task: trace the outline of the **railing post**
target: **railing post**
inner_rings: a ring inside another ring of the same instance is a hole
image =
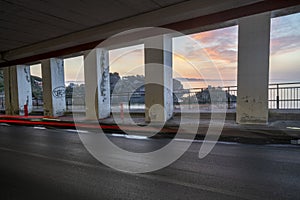
[[[1,103],[3,109],[4,107],[4,99],[5,98],[1,97]]]
[[[279,84],[275,85],[277,86],[277,90],[276,103],[276,108],[279,109],[279,100],[280,102],[279,95]]]
[[[230,109],[230,102],[231,104],[230,100],[231,102],[230,97],[230,87],[227,88],[227,93],[228,97],[227,98],[228,108],[226,109]]]
[[[130,111],[130,103],[131,105],[130,100],[130,93],[128,91],[128,111]]]
[[[189,109],[191,109],[191,99],[190,90],[189,92],[189,97],[188,101],[189,105]]]
[[[120,105],[120,117],[123,123],[124,123],[124,111],[123,102],[121,102]]]
[[[65,97],[66,105],[66,109],[68,112],[69,108],[69,103],[66,95]]]

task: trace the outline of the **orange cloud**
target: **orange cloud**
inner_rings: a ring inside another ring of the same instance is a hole
[[[231,63],[235,63],[237,60],[237,42],[238,38],[237,33],[237,27],[235,26],[233,27],[232,27],[210,31],[200,33],[192,35],[191,34],[191,38],[195,40],[199,43],[202,48],[200,50],[199,48],[195,50],[195,49],[190,52],[188,56],[191,57],[196,57],[201,53],[205,52],[209,58],[213,60],[214,61],[220,62],[221,61],[228,64]]]
[[[192,38],[199,41],[203,42],[207,42],[211,41],[211,40],[214,36],[215,34],[211,31],[207,31],[209,32],[204,32],[196,34],[191,35]]]

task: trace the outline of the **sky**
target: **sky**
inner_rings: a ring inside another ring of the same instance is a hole
[[[238,26],[224,28],[195,34],[187,36],[178,37],[173,39],[173,76],[183,81],[185,78],[193,78],[193,81],[189,80],[190,85],[186,87],[200,87],[211,84],[213,85],[216,80],[222,80],[225,86],[236,85],[237,75],[237,57],[238,35]],[[270,82],[275,83],[300,81],[300,13],[271,19],[271,34],[270,57]],[[118,72],[121,76],[138,75],[144,75],[144,70],[143,66],[144,60],[143,44],[135,46],[109,51],[110,65],[110,72]],[[84,81],[84,77],[80,70],[83,65],[83,56],[65,59],[65,78],[66,82],[79,81]],[[31,66],[31,74],[41,76],[41,72],[40,65]],[[202,81],[205,78],[206,82]]]

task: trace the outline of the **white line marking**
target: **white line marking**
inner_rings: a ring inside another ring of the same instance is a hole
[[[1,126],[12,126],[6,123],[0,123]]]
[[[130,139],[143,140],[148,140],[150,139],[146,136],[131,135],[121,134],[111,134],[109,135],[108,133],[108,136],[118,137]],[[176,138],[173,140],[180,142],[188,142],[199,143],[203,143],[204,141],[205,140],[196,140],[198,139],[193,140],[189,139]],[[229,145],[241,145],[240,143],[234,142],[227,142],[219,141],[216,143],[220,144]],[[215,141],[206,141],[208,143],[212,143]],[[168,139],[167,137],[166,139]]]
[[[121,134],[113,134],[109,135],[108,133],[108,136],[119,137],[130,139],[141,140],[147,140],[150,139],[146,136],[131,135]]]
[[[82,133],[89,133],[89,131],[84,130],[70,129],[65,130],[69,132]]]
[[[288,129],[296,130],[300,130],[300,127],[285,127]]]
[[[146,136],[131,135],[125,135],[125,138],[130,139],[143,140],[147,140],[150,139]]]
[[[110,135],[107,136],[120,137],[125,137],[124,134],[112,134]]]
[[[33,128],[36,129],[43,130],[47,129],[44,127],[34,126]]]

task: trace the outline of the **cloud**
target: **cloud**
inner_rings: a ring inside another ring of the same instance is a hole
[[[117,62],[120,60],[125,60],[129,59],[129,60],[142,58],[143,59],[144,54],[143,49],[143,45],[137,45],[135,46],[124,48],[112,50],[109,52],[110,62],[113,63]]]
[[[225,63],[235,63],[237,60],[237,39],[238,41],[237,32],[237,26],[233,26],[235,27],[231,27],[205,32],[200,33],[192,35],[191,37],[198,42],[202,48],[198,49],[194,48],[189,50],[194,50],[192,51],[188,51],[189,55],[187,56],[197,58],[201,53],[205,52],[209,58],[213,60],[214,61],[220,62],[221,61]]]
[[[215,69],[217,69],[223,78],[227,80],[236,79],[237,68],[238,34],[238,26],[231,27],[194,34],[189,36],[192,40],[182,37],[174,39],[174,70],[177,70],[180,75],[185,77],[202,78],[204,74],[209,75],[205,78],[214,78]],[[292,53],[300,50],[300,28],[299,24],[300,18],[300,13],[296,14],[272,19],[271,34],[271,61],[273,56],[280,56],[282,66],[284,61],[287,66],[287,60],[293,60],[289,65],[294,67],[299,66],[298,62],[294,61],[295,53]],[[125,71],[126,67],[132,65],[136,65],[143,62],[143,50],[143,46],[135,47],[126,50],[132,52],[123,56],[123,59],[118,59],[116,63],[120,64],[114,69]],[[295,70],[287,69],[285,66],[285,69],[279,68],[281,69],[275,72],[280,76],[288,76],[281,73],[284,70],[288,70],[292,75]],[[112,57],[117,58],[119,53],[124,53],[125,49],[121,49],[118,53],[117,50]],[[195,65],[193,67],[187,62],[190,61]],[[132,60],[140,60],[138,62]]]
[[[144,66],[143,68],[144,62],[144,56],[143,45],[135,45],[137,46],[133,46],[109,51],[110,69],[111,72],[117,72],[122,76],[127,76],[139,74],[139,75],[143,75],[144,73]]]
[[[237,26],[222,29],[214,30],[191,35],[189,37],[185,37],[179,38],[174,41],[174,51],[179,55],[174,58],[174,67],[178,69],[184,77],[192,78],[196,78],[208,80],[222,79],[225,80],[236,80],[237,62],[237,43],[238,39],[237,32]],[[184,62],[184,60],[190,61],[196,69],[193,69]]]
[[[294,51],[300,48],[300,35],[289,35],[291,36],[287,36],[275,38],[274,37],[271,41],[271,52],[272,56],[274,54],[286,53],[289,52]]]
[[[206,48],[204,49],[207,53],[211,59],[218,62],[223,61],[226,63],[235,63],[237,60],[237,52],[238,51],[229,49],[218,47],[215,47],[211,48]]]
[[[299,49],[300,49],[300,28],[299,24],[300,20],[300,13],[295,14],[282,17],[280,17],[272,19],[271,34],[271,55],[286,53],[295,51]]]

